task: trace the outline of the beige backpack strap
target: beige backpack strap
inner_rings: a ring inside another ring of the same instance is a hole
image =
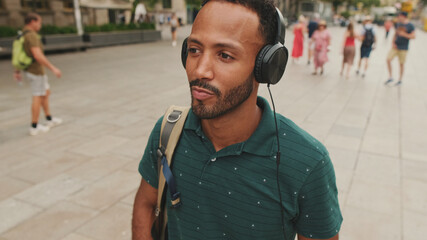
[[[156,217],[162,217],[161,226],[160,239],[164,239],[165,234],[165,230],[167,222],[167,217],[164,199],[165,199],[164,195],[166,192],[165,186],[167,182],[163,173],[163,166],[161,162],[164,156],[166,157],[169,168],[172,164],[173,154],[176,146],[179,140],[184,124],[190,108],[188,107],[171,106],[166,112],[163,119],[161,128],[160,137],[159,147],[158,152],[158,174],[159,178],[158,187],[158,196],[157,200]],[[172,206],[180,206],[180,199],[178,195],[177,199],[172,199]]]

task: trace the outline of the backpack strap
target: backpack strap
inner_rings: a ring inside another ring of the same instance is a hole
[[[166,182],[171,196],[171,201],[172,207],[177,208],[181,205],[180,194],[177,190],[175,180],[171,170],[174,150],[178,142],[187,116],[190,108],[186,107],[171,106],[166,112],[163,118],[160,135],[160,140],[159,147],[157,151],[158,159],[158,177],[159,175],[157,206],[155,213],[157,218],[161,214],[163,215],[163,219],[161,228],[160,239],[164,239],[167,221],[165,197],[166,187]]]

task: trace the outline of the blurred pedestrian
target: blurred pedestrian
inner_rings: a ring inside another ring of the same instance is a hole
[[[346,65],[347,65],[346,74],[345,76],[348,80],[351,67],[352,67],[355,55],[355,43],[356,35],[354,31],[353,23],[349,23],[347,27],[347,31],[345,32],[342,50],[343,54],[343,61],[341,70],[340,75],[342,76]]]
[[[135,10],[135,14],[134,23],[139,23],[139,24],[143,23],[147,14],[147,11],[144,4],[141,2],[139,2],[136,7]]]
[[[384,23],[384,27],[386,32],[385,39],[387,39],[390,31],[393,25],[393,23],[390,18],[387,18],[385,22]]]
[[[300,15],[297,25],[296,23],[293,30],[294,36],[293,46],[292,55],[293,60],[294,62],[296,58],[298,60],[303,54],[304,34],[304,32],[308,32],[307,31],[305,20],[305,17],[302,15]]]
[[[357,75],[360,74],[361,65],[363,60],[365,62],[364,69],[364,70],[361,76],[362,76],[363,79],[366,75],[367,70],[368,66],[368,62],[370,55],[371,51],[375,48],[376,39],[375,32],[372,22],[372,18],[370,16],[366,16],[363,22],[363,27],[359,37],[360,41],[362,42],[360,50],[360,57],[358,65],[358,68],[356,72]]]
[[[388,55],[387,59],[387,63],[389,74],[389,79],[384,83],[387,84],[393,82],[391,61],[397,56],[399,60],[400,66],[400,70],[399,81],[394,85],[399,86],[402,82],[402,78],[404,70],[404,66],[406,59],[407,52],[409,48],[409,39],[415,39],[415,28],[413,24],[409,22],[408,15],[405,11],[398,14],[398,21],[396,25],[396,31],[393,40],[393,46]]]
[[[318,25],[318,29],[313,33],[311,41],[314,42],[314,59],[315,69],[312,75],[316,75],[319,68],[320,68],[320,74],[323,74],[324,70],[324,64],[328,61],[328,57],[327,54],[329,50],[330,40],[330,34],[328,30],[327,29],[327,25],[326,21],[322,20],[321,20]]]
[[[179,22],[177,17],[175,13],[173,13],[171,18],[170,21],[172,37],[172,45],[174,48],[177,44],[177,29],[179,26]]]
[[[311,19],[309,22],[307,27],[308,29],[309,44],[308,45],[308,59],[307,63],[309,66],[312,56],[313,56],[314,46],[314,42],[312,41],[311,40],[313,33],[318,29],[319,15],[320,14],[316,13],[311,17]]]
[[[60,70],[51,63],[46,57],[43,52],[43,45],[37,32],[40,31],[42,24],[42,20],[39,14],[33,13],[29,13],[25,18],[25,27],[23,28],[24,36],[24,49],[27,55],[34,59],[32,64],[24,71],[27,78],[30,82],[33,96],[31,109],[32,115],[32,119],[30,131],[29,130],[30,135],[36,135],[43,132],[47,132],[52,127],[62,123],[62,119],[53,117],[50,111],[49,104],[50,87],[48,82],[48,78],[45,72],[44,66],[48,68],[53,72],[56,77],[60,78],[62,74]],[[43,108],[46,117],[47,123],[46,125],[38,124],[40,108]],[[21,72],[15,69],[14,78],[19,81],[22,79]]]

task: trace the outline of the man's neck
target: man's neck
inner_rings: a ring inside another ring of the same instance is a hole
[[[26,30],[38,32],[30,25],[25,25],[24,28]]]
[[[262,111],[256,104],[257,99],[256,95],[249,98],[237,108],[230,112],[220,117],[213,119],[202,119],[201,124],[204,132],[211,141],[216,151],[218,151],[228,146],[245,141],[254,133],[262,117]]]

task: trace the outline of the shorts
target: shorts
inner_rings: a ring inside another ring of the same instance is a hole
[[[177,27],[171,27],[171,31],[172,33],[176,31],[177,29]]]
[[[47,75],[35,75],[31,73],[27,72],[26,71],[26,76],[29,81],[30,81],[32,93],[33,96],[44,96],[46,95],[46,91],[49,90],[50,86],[48,82],[48,78]]]
[[[363,47],[362,45],[361,50],[361,54],[360,58],[369,58],[370,56],[371,50],[372,52],[372,47]]]
[[[389,53],[387,59],[390,60],[397,56],[400,64],[404,64],[406,60],[407,50],[401,50],[393,48],[389,51]]]

